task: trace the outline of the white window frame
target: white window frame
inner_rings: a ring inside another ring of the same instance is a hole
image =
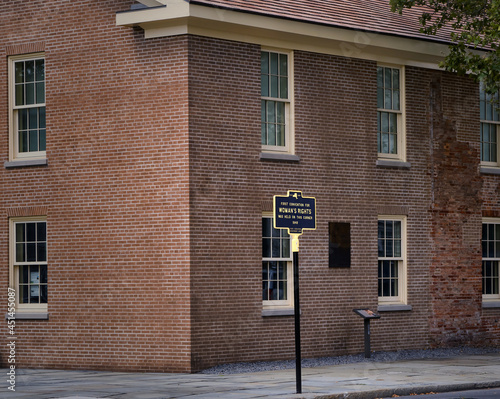
[[[267,48],[262,48],[260,53],[265,52],[287,55],[288,78],[287,80],[288,86],[287,90],[288,98],[284,99],[276,97],[266,97],[261,95],[261,101],[275,101],[284,103],[285,107],[285,145],[283,146],[262,144],[262,126],[261,129],[261,143],[263,152],[283,154],[294,154],[294,93],[293,89],[294,87],[293,80],[294,70],[293,66],[294,62],[294,53],[291,51],[281,49]],[[261,111],[261,120],[262,118],[262,109]],[[261,70],[261,76],[262,74],[262,68]]]
[[[500,167],[500,137],[499,133],[500,129],[500,112],[495,110],[496,104],[491,102],[489,106],[485,103],[495,99],[489,95],[484,92],[482,83],[480,85],[480,130],[481,162],[480,160],[481,166],[490,167]],[[483,125],[487,125],[493,127],[496,143],[496,161],[484,161],[483,130]],[[491,113],[491,118],[487,118],[488,111],[485,108],[483,111],[483,103],[487,108],[488,106]],[[498,101],[498,93],[494,96]]]
[[[377,267],[378,271],[378,261],[388,260],[397,261],[398,275],[398,296],[378,296],[378,301],[379,305],[407,305],[407,227],[407,217],[402,215],[379,215],[377,223],[377,227],[379,221],[397,221],[401,222],[401,256],[397,257],[396,256],[382,257],[378,256]],[[377,289],[379,289],[380,282],[378,281]],[[378,235],[377,237],[377,244],[378,242]]]
[[[20,266],[35,265],[43,265],[48,266],[47,256],[48,258],[48,247],[46,254],[46,260],[42,262],[38,261],[32,262],[16,262],[16,224],[20,223],[41,222],[47,222],[47,218],[44,216],[38,216],[36,217],[18,217],[9,219],[9,248],[10,246],[9,255],[9,287],[15,290],[16,294],[16,313],[46,313],[48,309],[48,303],[28,304],[19,303],[20,292],[19,285],[19,274],[18,267]],[[48,241],[46,236],[47,248],[48,246]]]
[[[9,99],[9,160],[12,161],[37,160],[42,160],[46,159],[46,151],[19,152],[19,148],[18,119],[17,115],[20,109],[24,109],[45,107],[45,102],[41,103],[37,103],[30,105],[24,105],[16,106],[15,97],[16,92],[15,87],[15,63],[19,61],[24,61],[44,59],[45,61],[45,54],[42,52],[38,53],[34,53],[12,56],[8,57],[8,77]],[[45,86],[45,96],[44,100],[46,101],[46,75],[44,80]]]
[[[287,258],[280,258],[266,257],[262,256],[262,263],[268,261],[282,261],[286,262],[287,272],[287,291],[288,295],[286,300],[263,300],[263,309],[266,310],[294,309],[294,297],[293,274],[293,257],[291,245],[291,237],[289,237],[289,246],[290,256]],[[273,212],[267,213],[267,212],[262,215],[262,222],[264,218],[269,218],[272,226],[273,226]],[[287,230],[277,229],[278,230],[286,231]]]
[[[496,256],[490,257],[488,255],[484,256],[483,239],[483,235],[481,240],[482,254],[482,263],[485,261],[495,261],[499,263],[497,273],[500,273],[500,251]],[[497,280],[497,285],[499,288],[499,292],[496,294],[482,294],[482,298],[483,302],[489,302],[494,301],[496,302],[500,300],[500,277],[498,282]],[[500,218],[483,218],[482,223],[483,229],[485,225],[500,225]],[[500,242],[500,231],[497,233],[495,230],[495,237],[491,237],[493,242],[498,241]],[[482,265],[481,275],[482,279],[482,293],[484,288],[484,282],[485,278]]]
[[[379,120],[379,116],[381,112],[392,113],[397,115],[397,150],[395,154],[390,153],[378,152],[378,158],[382,160],[406,161],[406,132],[405,91],[405,68],[403,65],[377,64],[377,120]],[[382,108],[378,107],[378,67],[395,69],[399,70],[399,75],[400,109],[396,110],[387,108]],[[379,151],[379,128],[377,123],[377,151]]]

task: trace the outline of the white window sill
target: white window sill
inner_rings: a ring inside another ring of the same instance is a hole
[[[20,160],[8,161],[4,163],[4,167],[7,168],[27,167],[34,166],[44,166],[48,165],[48,160],[46,159],[39,159],[35,160]]]
[[[388,168],[411,169],[411,163],[398,160],[388,160],[379,159],[375,162],[377,167]]]
[[[500,175],[500,168],[493,167],[489,167],[481,166],[480,168],[480,172],[484,174],[491,174]]]
[[[482,304],[482,308],[500,308],[500,300],[496,301],[483,301]]]
[[[25,312],[27,313],[21,312],[16,312],[15,315],[14,319],[17,320],[48,320],[49,318],[49,313],[43,312],[30,312],[32,313]],[[7,313],[5,317],[6,319],[11,318]]]
[[[388,304],[386,305],[378,305],[378,309],[377,307],[378,312],[391,312],[395,311],[399,312],[402,311],[412,311],[412,307],[411,305],[399,304]]]
[[[269,317],[288,316],[293,316],[294,314],[294,310],[293,308],[291,309],[271,309],[265,310],[267,309],[262,310],[262,317]]]
[[[285,161],[298,162],[300,161],[300,157],[296,155],[288,154],[262,152],[260,155],[260,160],[268,160]]]

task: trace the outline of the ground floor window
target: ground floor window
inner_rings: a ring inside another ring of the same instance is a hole
[[[378,295],[380,304],[399,304],[406,303],[406,269],[405,242],[406,218],[401,216],[380,216],[378,222]]]
[[[482,288],[483,300],[500,300],[499,281],[500,242],[500,219],[484,219],[482,227]]]
[[[262,219],[262,294],[263,306],[266,308],[274,308],[293,307],[293,281],[292,258],[290,243],[290,237],[286,229],[275,229],[273,226],[273,217],[265,214]]]
[[[47,251],[47,227],[46,218],[42,217],[32,217],[28,218],[14,218],[10,220],[10,287],[14,289],[16,293],[16,306],[18,311],[34,312],[47,310],[48,296],[48,280],[47,276],[48,272]]]

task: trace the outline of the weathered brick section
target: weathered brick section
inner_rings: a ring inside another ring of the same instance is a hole
[[[477,139],[479,125],[477,121],[478,97],[477,86],[470,80],[455,78],[435,73],[430,83],[430,114],[433,139],[431,172],[433,179],[433,194],[431,206],[432,230],[431,235],[433,243],[430,288],[432,305],[430,317],[431,345],[483,344],[478,340],[481,330],[481,254],[480,250],[481,224],[481,194],[482,182],[478,172],[479,158]],[[476,121],[476,123],[464,123],[464,121]]]

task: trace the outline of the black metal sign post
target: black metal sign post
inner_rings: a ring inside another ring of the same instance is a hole
[[[364,340],[365,358],[371,358],[371,353],[370,334],[371,336],[370,327],[370,321],[373,319],[379,319],[381,315],[369,309],[353,309],[353,311],[363,318],[364,322]]]
[[[299,237],[305,228],[313,230],[316,228],[316,215],[315,198],[311,197],[303,197],[301,191],[288,191],[287,196],[274,196],[273,211],[274,227],[278,229],[287,229],[292,239],[293,265],[294,285],[294,305],[295,327],[295,344],[296,366],[296,393],[302,393],[301,360],[300,318],[299,281]]]

